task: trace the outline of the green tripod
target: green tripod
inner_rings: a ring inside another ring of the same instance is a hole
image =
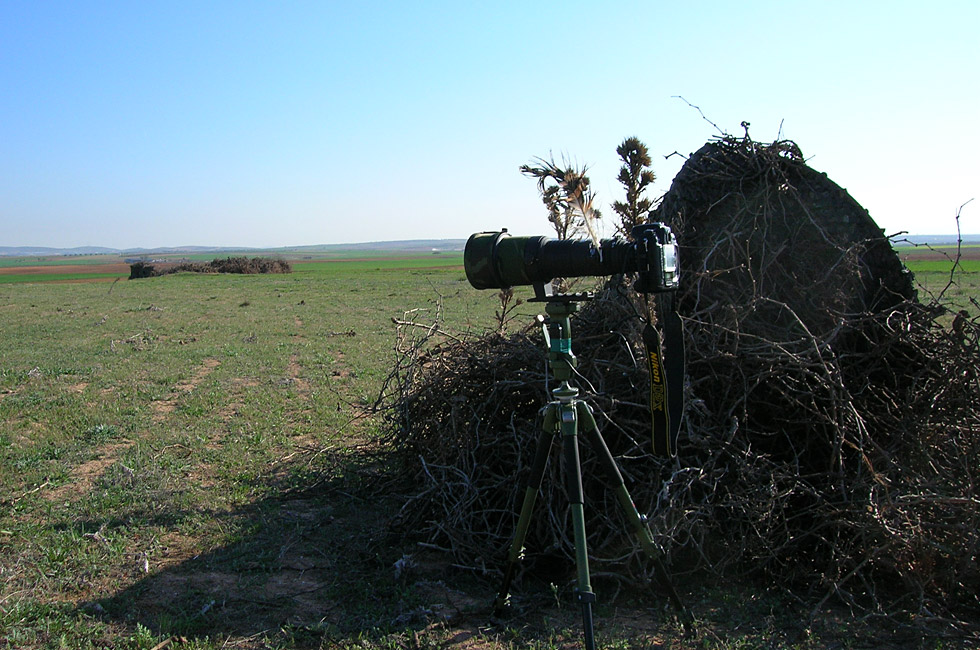
[[[510,548],[503,582],[494,604],[494,614],[502,614],[508,605],[510,586],[524,549],[524,543],[538,492],[541,488],[546,467],[556,437],[560,436],[565,461],[567,497],[570,505],[575,545],[577,577],[576,599],[581,604],[586,650],[595,650],[593,607],[596,599],[591,587],[585,523],[583,485],[577,434],[581,430],[598,456],[598,460],[642,547],[654,564],[655,575],[666,591],[686,630],[691,632],[693,619],[681,601],[671,582],[660,553],[643,518],[639,513],[625,485],[617,464],[600,434],[590,406],[578,398],[579,390],[569,384],[578,361],[572,353],[569,316],[578,310],[577,300],[588,299],[584,293],[567,296],[549,296],[546,308],[549,317],[544,331],[553,378],[561,384],[551,392],[555,399],[544,408],[543,427],[537,442],[514,538]]]

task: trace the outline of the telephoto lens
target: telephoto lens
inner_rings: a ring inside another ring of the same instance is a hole
[[[471,234],[464,251],[464,268],[468,280],[473,287],[479,289],[505,288],[549,282],[558,277],[602,276],[638,272],[637,290],[645,293],[674,290],[678,281],[676,247],[670,228],[660,223],[637,226],[632,233],[634,242],[618,238],[602,239],[598,246],[587,240],[556,240],[541,236],[512,236],[506,229]]]

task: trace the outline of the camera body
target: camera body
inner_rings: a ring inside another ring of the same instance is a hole
[[[633,241],[616,238],[600,240],[598,247],[588,240],[554,240],[542,236],[512,237],[506,229],[471,234],[464,251],[464,267],[468,281],[476,289],[504,288],[526,285],[544,285],[557,278],[637,273],[636,290],[643,293],[656,293],[676,290],[679,283],[676,242],[669,227],[662,223],[657,222],[636,226],[631,233]]]

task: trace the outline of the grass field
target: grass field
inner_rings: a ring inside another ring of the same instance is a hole
[[[365,508],[360,497],[343,496],[358,480],[357,446],[371,443],[378,422],[367,417],[392,356],[393,318],[415,307],[435,311],[442,299],[446,321],[459,329],[486,318],[493,306],[466,286],[460,271],[322,266],[285,276],[198,276],[187,274],[112,284],[15,284],[0,288],[0,407],[3,511],[0,517],[0,636],[11,647],[86,647],[138,636],[137,623],[155,628],[154,639],[169,635],[282,635],[281,627],[293,619],[358,634],[388,619],[386,608],[372,603],[409,589],[390,578],[395,550],[382,545],[384,502]],[[263,618],[270,609],[284,615],[273,622]]]
[[[413,309],[423,321],[441,311],[445,326],[459,332],[493,327],[494,292],[475,292],[465,281],[458,255],[296,262],[290,275],[246,276],[181,274],[135,281],[62,283],[22,273],[23,280],[0,287],[0,648],[428,648],[578,648],[580,619],[569,589],[529,588],[528,609],[510,622],[491,621],[488,612],[495,584],[420,548],[388,525],[398,500],[374,488],[385,467],[376,445],[380,421],[370,410],[393,361],[394,319]],[[830,612],[808,627],[803,611],[788,598],[747,586],[679,585],[702,624],[698,639],[683,639],[663,603],[645,594],[625,594],[617,603],[599,602],[597,635],[604,648],[828,648],[873,640],[869,629]],[[922,270],[919,280],[942,290],[948,271]],[[959,275],[955,295],[964,305],[979,292]]]
[[[915,275],[920,300],[925,301],[941,296],[943,302],[960,309],[965,309],[974,316],[979,312],[977,306],[970,303],[970,298],[980,297],[980,247],[963,248],[961,257],[956,259],[954,250],[947,251],[944,255],[937,255],[933,252],[922,250],[903,255],[903,260],[906,265]]]

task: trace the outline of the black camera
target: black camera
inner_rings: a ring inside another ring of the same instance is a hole
[[[476,289],[503,288],[525,285],[544,285],[557,278],[637,273],[636,290],[645,293],[673,291],[678,287],[677,247],[671,229],[663,223],[655,222],[635,227],[631,233],[633,241],[616,238],[600,240],[598,247],[588,240],[554,240],[542,236],[512,237],[506,230],[475,233],[468,239],[464,252],[464,268],[468,281]]]

